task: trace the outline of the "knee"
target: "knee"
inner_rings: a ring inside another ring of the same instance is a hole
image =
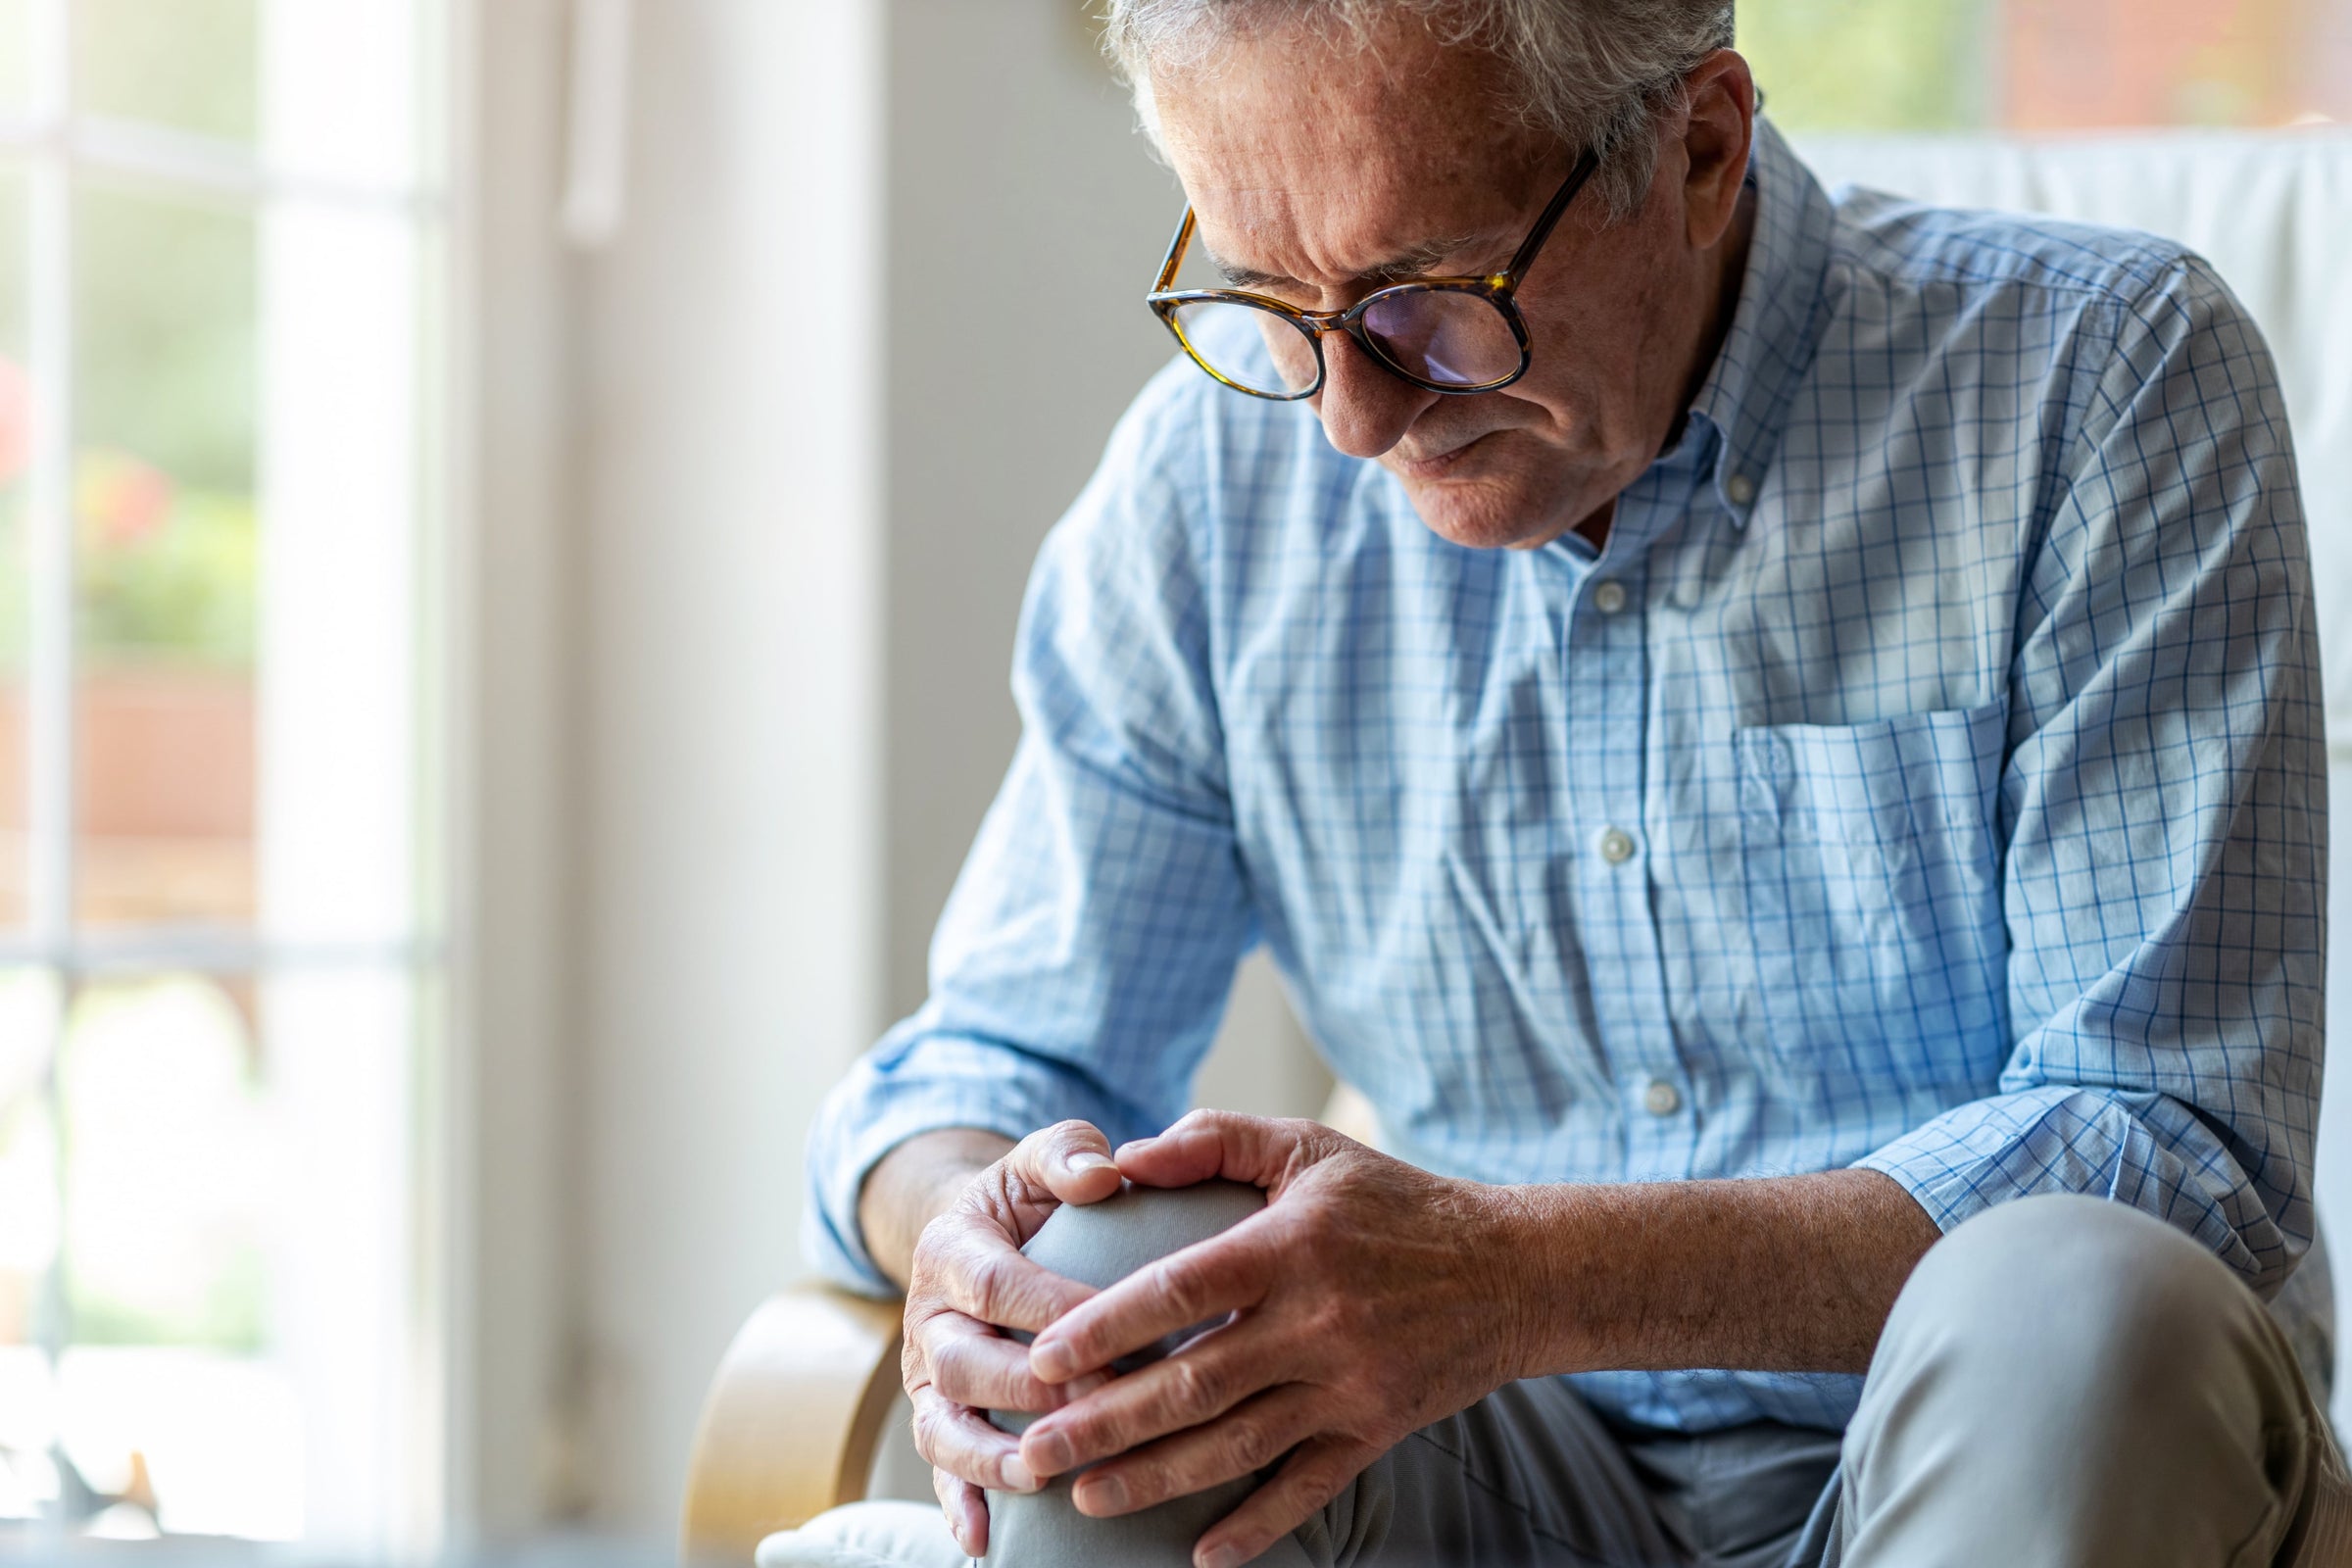
[[[1160,1258],[1218,1234],[1261,1209],[1266,1198],[1261,1188],[1214,1179],[1187,1189],[1160,1189],[1131,1186],[1097,1203],[1056,1207],[1022,1250],[1030,1259],[1050,1271],[1102,1290]],[[1125,1372],[1163,1356],[1206,1325],[1201,1323],[1171,1334],[1156,1345],[1113,1363],[1113,1371]]]
[[[1168,1254],[1214,1236],[1263,1207],[1265,1193],[1255,1186],[1218,1180],[1177,1190],[1129,1186],[1098,1203],[1065,1205],[1055,1208],[1022,1250],[1032,1260],[1054,1273],[1102,1289]]]
[[[2044,1196],[2007,1203],[1968,1220],[1929,1250],[1902,1292],[1882,1338],[1879,1359],[1892,1375],[1940,1367],[1970,1386],[2007,1385],[2041,1403],[2063,1399],[2082,1409],[2156,1415],[2169,1396],[2190,1396],[2275,1338],[2258,1298],[2207,1250],[2164,1222],[2115,1201],[2071,1196]]]

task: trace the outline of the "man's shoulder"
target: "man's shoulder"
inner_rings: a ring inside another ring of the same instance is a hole
[[[1866,188],[1848,187],[1836,191],[1832,264],[1847,287],[1882,298],[1909,296],[1965,314],[1986,324],[2018,325],[2094,314],[2115,321],[2229,297],[2208,264],[2188,247],[2157,234],[2021,213],[1934,205]]]

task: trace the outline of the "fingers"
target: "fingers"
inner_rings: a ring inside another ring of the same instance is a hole
[[[1034,1474],[1050,1477],[1131,1450],[1155,1440],[1211,1422],[1264,1388],[1268,1379],[1252,1365],[1246,1338],[1216,1334],[1180,1352],[1106,1383],[1100,1392],[1078,1399],[1031,1424],[1020,1440],[1023,1462]]]
[[[914,1444],[924,1460],[959,1479],[990,1490],[1026,1493],[1037,1490],[1040,1483],[1018,1456],[1014,1439],[991,1426],[976,1410],[948,1399],[929,1386],[912,1391]]]
[[[978,1558],[987,1552],[988,1515],[984,1496],[980,1489],[943,1469],[935,1468],[933,1472],[935,1493],[940,1500],[945,1518],[960,1548],[967,1557]]]
[[[921,1330],[921,1362],[932,1385],[949,1400],[989,1410],[1034,1412],[1053,1411],[1102,1386],[1108,1379],[1098,1374],[1057,1385],[1043,1384],[1030,1370],[1026,1347],[997,1334],[990,1326],[958,1313],[938,1313],[926,1321]]]
[[[1200,1538],[1192,1556],[1196,1568],[1235,1568],[1255,1558],[1321,1509],[1381,1454],[1381,1448],[1354,1440],[1319,1437],[1300,1445],[1272,1479]]]
[[[1118,1357],[1146,1348],[1168,1335],[1223,1314],[1254,1306],[1265,1298],[1272,1272],[1269,1254],[1253,1244],[1262,1215],[1247,1219],[1221,1235],[1173,1252],[1066,1311],[1039,1333],[1030,1349],[1030,1368],[1045,1383],[1061,1383],[1077,1375],[1105,1368]]]
[[[1120,1172],[1143,1186],[1183,1187],[1217,1177],[1278,1190],[1283,1179],[1321,1153],[1312,1144],[1329,1131],[1311,1122],[1273,1119],[1204,1109],[1188,1114],[1160,1135],[1124,1144],[1116,1153]]]
[[[933,1222],[918,1245],[917,1275],[924,1290],[941,1305],[986,1324],[1032,1333],[1043,1329],[1096,1294],[1090,1288],[1048,1271],[1024,1257],[1002,1229],[953,1211]]]
[[[1121,1189],[1121,1177],[1104,1135],[1090,1123],[1071,1119],[1044,1129],[1025,1138],[1006,1158],[1007,1167],[1017,1177],[1048,1192],[1057,1201],[1082,1204],[1102,1200]]]
[[[1075,1481],[1072,1499],[1080,1512],[1102,1518],[1135,1511],[1265,1469],[1314,1431],[1313,1392],[1293,1384],[1252,1397],[1210,1423],[1181,1432],[1090,1469]]]

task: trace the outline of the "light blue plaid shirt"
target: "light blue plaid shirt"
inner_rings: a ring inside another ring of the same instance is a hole
[[[2200,260],[2148,237],[1826,193],[1768,125],[1752,166],[1760,213],[1734,325],[1679,441],[1623,495],[1603,552],[1571,536],[1535,552],[1475,552],[1435,536],[1383,468],[1334,452],[1309,409],[1236,396],[1180,362],[1146,389],[1034,569],[1014,668],[1025,736],[936,935],[929,1003],[860,1060],[825,1105],[811,1141],[811,1258],[844,1283],[880,1288],[853,1216],[861,1177],[898,1141],[952,1124],[1021,1134],[1075,1115],[1122,1141],[1178,1116],[1243,953],[1262,940],[1333,1070],[1367,1093],[1403,1158],[1488,1183],[1618,1182],[1874,1168],[1900,1182],[1941,1226],[2034,1192],[2102,1193],[2188,1231],[2267,1297],[2285,1285],[2314,1237],[2310,1163],[2321,1078],[2325,797],[2314,608],[2290,439],[2271,361],[2248,318]],[[1584,1394],[1621,1418],[1694,1431],[1759,1418],[1839,1427],[1860,1380],[1698,1370],[1580,1376]],[[2309,1267],[2277,1307],[2313,1360],[2329,1333],[2326,1269]]]

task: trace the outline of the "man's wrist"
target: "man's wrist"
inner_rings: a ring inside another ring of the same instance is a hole
[[[1485,1221],[1486,1283],[1497,1307],[1494,1315],[1501,1327],[1499,1380],[1510,1381],[1544,1375],[1581,1362],[1577,1347],[1570,1343],[1581,1317],[1575,1303],[1579,1290],[1571,1262],[1584,1249],[1571,1235],[1582,1222],[1573,1185],[1491,1185],[1478,1189]]]
[[[870,1169],[859,1191],[857,1219],[870,1259],[903,1291],[909,1283],[914,1248],[928,1222],[951,1207],[971,1179],[1012,1150],[1014,1143],[999,1134],[972,1128],[946,1128],[914,1135],[890,1149]]]

